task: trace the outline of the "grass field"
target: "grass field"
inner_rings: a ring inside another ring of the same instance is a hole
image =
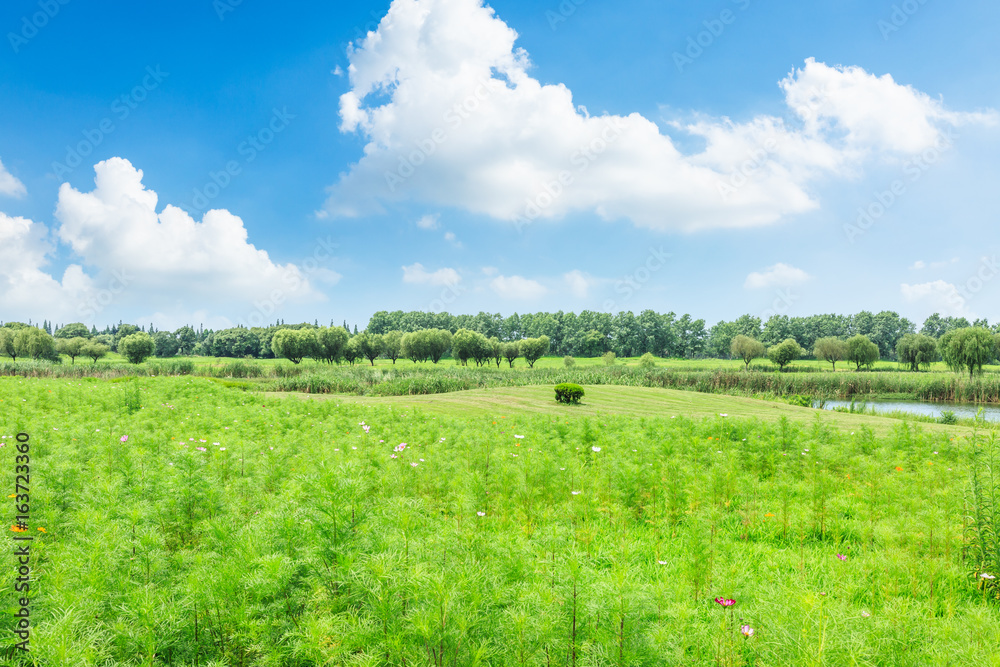
[[[161,377],[132,380],[0,378],[0,440],[9,488],[14,487],[16,432],[31,437],[31,664],[45,665],[836,665],[1000,664],[1000,636],[995,589],[977,575],[1000,567],[968,544],[963,509],[973,457],[991,443],[968,428],[910,424],[860,415],[842,415],[747,399],[632,387],[592,387],[581,407],[558,406],[544,387],[481,390],[443,396],[382,398],[273,396],[231,389],[207,378]],[[17,566],[12,548],[3,550],[2,569],[9,600]],[[6,614],[2,641],[11,644],[12,615]]]

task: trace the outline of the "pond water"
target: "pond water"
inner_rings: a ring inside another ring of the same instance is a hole
[[[856,408],[864,407],[879,413],[886,413],[898,411],[939,418],[943,411],[953,411],[958,418],[974,418],[981,407],[984,411],[984,416],[987,421],[1000,422],[1000,406],[993,405],[983,406],[974,404],[937,402],[889,401],[874,400],[866,402],[858,400],[854,402]],[[839,407],[849,407],[852,402],[840,400],[827,400],[823,407],[829,410]],[[818,401],[814,406],[819,407]]]

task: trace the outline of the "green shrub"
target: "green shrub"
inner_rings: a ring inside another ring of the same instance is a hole
[[[604,362],[604,364],[610,366],[616,364],[616,355],[613,351],[609,351],[604,354],[602,358]]]
[[[804,407],[812,407],[813,403],[812,398],[806,395],[797,394],[788,397],[787,402],[792,405]]]
[[[570,404],[579,404],[585,393],[583,388],[579,385],[571,383],[562,383],[555,386],[555,395],[558,402]]]
[[[958,419],[954,411],[944,410],[938,419],[939,423],[949,425],[953,425],[958,423]]]
[[[639,366],[643,368],[652,368],[656,366],[655,356],[651,353],[647,352],[640,357]]]
[[[576,363],[574,358],[568,355],[563,358],[564,365],[566,368],[570,368],[574,367]]]

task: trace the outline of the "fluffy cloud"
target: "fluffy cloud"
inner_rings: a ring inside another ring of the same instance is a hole
[[[116,272],[128,277],[130,294],[141,295],[141,300],[195,301],[202,304],[244,302],[270,298],[272,309],[287,301],[314,301],[322,299],[297,266],[275,264],[266,252],[249,243],[247,232],[240,218],[224,210],[210,210],[198,223],[182,209],[169,205],[157,212],[158,196],[142,184],[143,173],[125,159],[113,158],[95,165],[95,189],[88,193],[79,192],[66,183],[60,188],[56,216],[61,223],[57,234],[83,261],[105,275]]]
[[[507,277],[500,275],[491,281],[490,286],[497,295],[503,299],[525,301],[539,299],[548,293],[547,289],[537,281],[518,276]]]
[[[991,114],[957,114],[920,92],[857,68],[832,67],[810,60],[781,82],[789,109],[786,118],[760,116],[742,124],[719,118],[674,125],[675,130],[703,138],[706,148],[697,154],[684,154],[655,123],[638,114],[590,116],[574,104],[571,93],[564,85],[545,85],[528,75],[529,56],[514,44],[518,35],[479,0],[394,0],[378,28],[349,51],[351,89],[340,98],[341,130],[361,133],[367,140],[364,156],[332,188],[325,212],[351,217],[384,209],[381,204],[407,200],[452,207],[520,224],[589,210],[608,220],[625,219],[645,228],[690,230],[763,225],[818,206],[808,191],[818,178],[855,173],[871,151],[917,152],[934,143],[948,126],[992,120]]]
[[[20,198],[26,195],[26,189],[22,182],[10,173],[0,160],[0,195],[4,195],[16,198]]]
[[[911,285],[905,283],[901,285],[901,293],[906,302],[922,304],[930,312],[938,312],[948,316],[955,316],[974,317],[973,313],[967,309],[965,300],[961,295],[955,285],[942,280],[938,280],[931,282]]]
[[[811,278],[805,271],[783,263],[778,263],[761,272],[753,272],[748,275],[744,285],[745,289],[759,289],[775,287],[784,287],[805,282]]]
[[[5,313],[8,319],[39,317],[39,307],[44,306],[46,316],[57,317],[68,320],[81,319],[95,293],[93,281],[85,274],[79,265],[70,265],[65,271],[61,281],[57,280],[43,270],[55,248],[48,240],[48,230],[42,225],[21,217],[10,217],[0,212],[0,310]]]
[[[590,288],[598,284],[598,280],[579,270],[573,270],[563,275],[563,278],[571,294],[578,298],[586,298],[589,294]]]
[[[461,281],[461,277],[456,270],[449,268],[443,268],[431,273],[427,271],[423,265],[418,262],[410,266],[401,267],[404,273],[403,278],[403,282],[412,284],[442,286],[451,286],[456,285]]]
[[[435,214],[428,214],[420,218],[416,223],[419,228],[425,230],[435,230],[439,228],[439,215]]]

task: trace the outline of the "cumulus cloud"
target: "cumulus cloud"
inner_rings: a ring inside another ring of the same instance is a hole
[[[301,270],[293,264],[280,265],[272,261],[267,253],[248,242],[248,235],[241,219],[225,210],[210,210],[199,223],[179,207],[168,205],[158,211],[158,195],[142,184],[143,173],[123,158],[113,158],[95,165],[95,190],[86,193],[78,191],[68,184],[61,185],[56,211],[59,222],[58,237],[82,258],[84,266],[95,267],[102,274],[118,272],[129,277],[131,294],[140,295],[143,303],[163,299],[212,303],[249,302],[281,293],[277,303],[322,300]]]
[[[95,295],[94,283],[79,265],[73,264],[66,269],[61,280],[57,280],[43,270],[54,250],[45,226],[23,217],[10,217],[0,212],[0,310],[6,314],[8,319],[37,316],[39,307],[44,306],[46,315],[75,320],[81,317],[88,301]]]
[[[403,278],[404,283],[424,285],[443,286],[451,286],[456,285],[461,281],[461,277],[456,270],[449,268],[443,268],[433,272],[428,272],[421,263],[416,263],[410,266],[401,267],[404,273]]]
[[[563,279],[571,294],[578,298],[586,298],[589,294],[591,288],[600,282],[591,276],[579,270],[573,270],[563,275]]]
[[[785,287],[805,282],[812,278],[805,271],[783,263],[778,263],[766,269],[762,272],[753,272],[748,275],[744,285],[745,289],[759,289],[777,287]]]
[[[421,217],[416,223],[419,228],[425,230],[435,230],[439,228],[439,214],[429,214]]]
[[[18,198],[24,197],[27,191],[23,183],[8,171],[0,160],[0,194],[11,197]]]
[[[491,281],[490,286],[497,295],[503,299],[524,301],[538,299],[547,294],[548,290],[539,282],[519,276],[513,276],[507,277],[500,275]]]
[[[820,178],[855,174],[871,151],[913,153],[933,144],[949,126],[992,121],[994,115],[951,113],[942,103],[887,76],[877,77],[859,68],[831,67],[810,59],[780,83],[789,109],[785,117],[760,116],[743,123],[705,117],[689,123],[673,122],[674,130],[704,139],[704,150],[687,155],[655,123],[639,114],[592,116],[574,104],[571,91],[561,84],[544,85],[529,75],[529,55],[515,44],[518,35],[479,0],[394,0],[378,28],[350,49],[350,90],[340,98],[341,131],[360,133],[367,141],[363,157],[332,188],[325,212],[350,217],[383,210],[383,204],[404,201],[455,207],[497,219],[522,223],[587,211],[609,220],[626,219],[639,226],[663,230],[693,230],[764,225],[818,206],[809,190]]]
[[[966,308],[966,302],[955,285],[943,280],[936,281],[919,284],[901,284],[901,292],[905,302],[922,304],[930,312],[938,312],[948,316],[974,317],[973,313]]]

